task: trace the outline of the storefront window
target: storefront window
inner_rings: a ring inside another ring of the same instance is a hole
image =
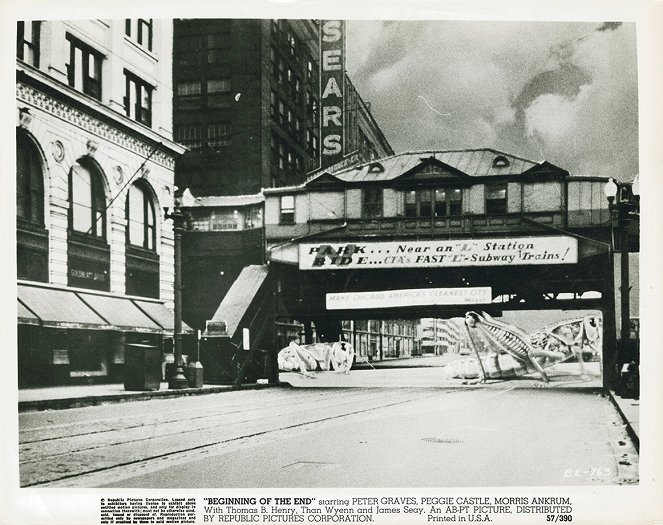
[[[60,353],[54,355],[67,357],[71,378],[96,377],[103,377],[108,375],[108,354],[107,335],[97,333],[93,331],[73,330],[68,333],[69,337],[67,342],[68,348],[64,349],[60,349]]]

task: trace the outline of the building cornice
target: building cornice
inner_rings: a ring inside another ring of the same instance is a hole
[[[175,158],[185,152],[186,148],[131,120],[115,112],[98,102],[49,77],[41,72],[17,61],[17,76],[16,91],[17,99],[97,136],[101,139],[133,152],[171,170],[175,169]]]

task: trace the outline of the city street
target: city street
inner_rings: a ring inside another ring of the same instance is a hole
[[[409,487],[633,484],[638,482],[638,455],[614,406],[585,378],[553,372],[549,386],[535,379],[494,382],[484,385],[462,385],[460,381],[439,382],[440,367],[354,370],[348,375],[321,373],[313,380],[297,374],[281,374],[281,380],[294,386],[169,399],[132,402],[68,410],[20,413],[20,476],[22,486],[129,487],[179,488],[198,487]]]

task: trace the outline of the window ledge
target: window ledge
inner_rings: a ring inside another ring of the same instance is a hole
[[[154,61],[158,63],[158,59],[156,55],[153,51],[151,51],[139,44],[131,38],[124,34],[124,39],[126,43],[130,45],[137,50]]]
[[[151,260],[157,261],[159,260],[159,256],[156,251],[148,249],[138,246],[130,244],[126,244],[126,253],[128,256],[139,257]]]

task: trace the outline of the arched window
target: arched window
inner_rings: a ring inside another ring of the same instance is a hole
[[[156,249],[156,221],[154,205],[150,196],[147,190],[139,184],[133,184],[130,188],[128,193],[126,206],[127,230],[127,239],[129,244],[153,251]]]
[[[17,132],[17,168],[16,191],[17,218],[39,225],[44,225],[44,194],[43,175],[41,159],[38,149],[23,133]]]
[[[144,182],[140,180],[130,186],[127,196],[125,217],[127,221],[126,238],[126,271],[125,278],[126,294],[131,295],[158,298],[160,286],[160,275],[159,256],[156,250],[157,242],[155,204],[150,189]]]
[[[90,161],[86,159],[81,159],[71,168],[69,189],[70,205],[70,229],[88,235],[104,239],[106,238],[106,199],[102,176],[97,167]]]
[[[16,208],[17,278],[34,281],[48,282],[48,253],[49,241],[44,219],[44,177],[42,157],[37,145],[32,141],[24,131],[17,129],[16,136],[17,153],[16,192]]]

